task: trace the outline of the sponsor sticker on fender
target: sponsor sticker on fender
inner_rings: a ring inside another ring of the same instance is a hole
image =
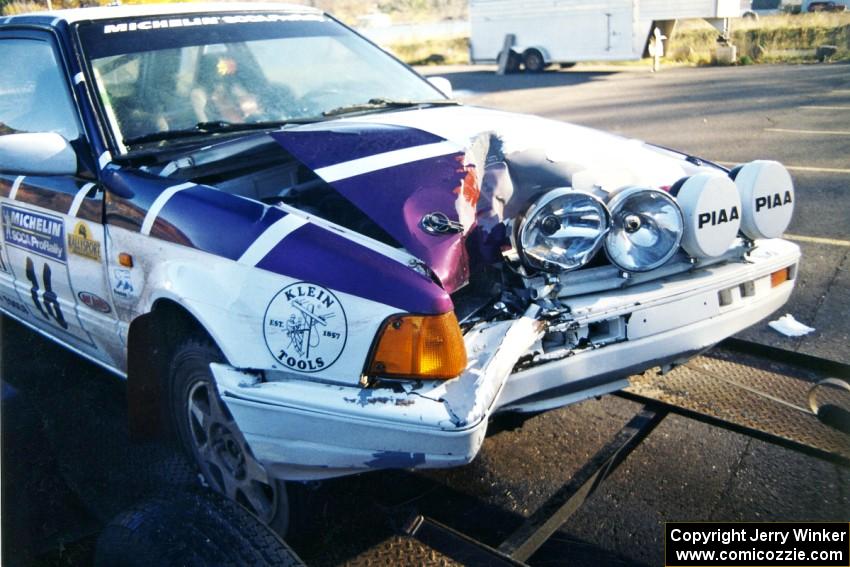
[[[23,315],[30,315],[28,308],[21,302],[6,295],[0,293],[0,307],[4,307],[10,309],[19,313]]]
[[[321,371],[331,366],[339,357],[345,346],[347,338],[347,321],[344,309],[336,296],[326,288],[305,282],[298,282],[282,289],[270,302],[264,317],[264,339],[269,350],[274,358],[288,368],[296,371],[309,373]]]
[[[111,313],[111,308],[108,302],[99,296],[90,292],[84,291],[80,291],[77,295],[80,301],[91,309],[104,313]]]
[[[93,238],[92,232],[89,226],[83,220],[76,223],[72,232],[68,234],[68,248],[70,252],[76,255],[91,259],[99,262],[101,258],[101,243]]]

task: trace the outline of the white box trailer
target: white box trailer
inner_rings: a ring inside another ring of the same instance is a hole
[[[514,65],[522,59],[529,71],[537,71],[552,63],[571,63],[590,60],[624,60],[641,58],[646,51],[651,34],[657,25],[664,31],[672,31],[672,24],[678,19],[701,18],[717,25],[725,19],[742,16],[741,0],[470,0],[470,59],[473,63],[496,62],[509,34],[513,35]]]

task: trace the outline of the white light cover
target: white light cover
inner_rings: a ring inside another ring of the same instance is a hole
[[[742,232],[752,239],[780,237],[790,224],[793,215],[795,196],[793,182],[787,169],[779,162],[758,160],[743,165],[737,172],[735,183],[740,192],[742,204]]]
[[[687,179],[676,194],[676,198],[683,212],[685,223],[685,229],[681,245],[691,257],[704,258],[720,256],[729,249],[738,234],[741,223],[742,205],[738,188],[727,176],[717,173],[700,173]]]

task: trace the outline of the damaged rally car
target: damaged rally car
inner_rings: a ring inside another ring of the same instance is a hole
[[[285,481],[306,481],[384,468],[449,467],[469,463],[480,449],[490,417],[499,412],[539,412],[622,388],[628,375],[655,367],[669,368],[767,316],[788,300],[797,272],[799,248],[780,237],[790,221],[796,197],[787,169],[773,161],[753,161],[730,171],[690,155],[564,123],[466,106],[451,100],[449,82],[424,78],[326,14],[302,6],[189,4],[91,8],[0,18],[0,54],[15,67],[0,87],[0,200],[2,207],[0,306],[5,313],[126,379],[131,427],[138,436],[173,430],[209,483],[282,531],[288,514]]]

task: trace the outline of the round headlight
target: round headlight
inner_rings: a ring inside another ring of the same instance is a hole
[[[566,188],[559,188],[548,192],[531,206],[519,231],[519,243],[521,252],[527,264],[535,268],[551,271],[571,270],[580,267],[588,262],[599,248],[610,225],[610,216],[604,204],[594,196]]]
[[[612,220],[612,227],[605,240],[606,253],[612,263],[624,270],[634,272],[649,271],[662,265],[670,259],[679,247],[683,232],[684,222],[681,210],[675,200],[664,191],[637,187],[631,187],[621,191],[614,196],[609,203]]]

